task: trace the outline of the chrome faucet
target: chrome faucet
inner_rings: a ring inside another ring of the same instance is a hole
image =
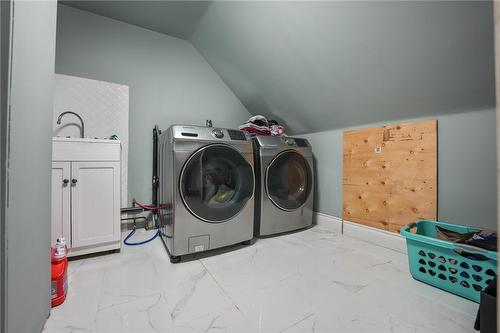
[[[71,111],[65,111],[58,116],[57,123],[59,125],[61,124],[61,120],[64,115],[67,114],[72,114],[76,116],[80,120],[81,124],[81,138],[84,138],[84,122],[82,118],[76,113]]]

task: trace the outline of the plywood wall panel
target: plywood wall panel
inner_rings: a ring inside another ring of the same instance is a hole
[[[401,227],[415,220],[423,218],[437,219],[437,120],[432,120],[416,122],[350,131],[344,132],[343,181],[343,219],[350,221],[394,232],[398,232]]]

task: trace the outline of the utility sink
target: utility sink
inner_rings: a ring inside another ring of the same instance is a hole
[[[66,161],[70,160],[75,161],[107,161],[120,160],[120,149],[116,149],[116,145],[120,146],[121,142],[117,140],[84,138],[53,137],[52,142],[53,142],[52,159],[54,161]]]

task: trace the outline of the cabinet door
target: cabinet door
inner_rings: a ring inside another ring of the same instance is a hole
[[[94,245],[111,242],[120,241],[120,162],[72,162],[71,175],[71,189],[72,243],[73,248]]]
[[[57,238],[64,237],[69,248],[71,246],[70,231],[70,184],[69,186],[70,178],[70,162],[53,162],[52,165],[51,213],[51,243],[52,245],[56,243]]]

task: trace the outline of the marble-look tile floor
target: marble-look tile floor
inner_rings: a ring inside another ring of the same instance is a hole
[[[416,281],[409,275],[406,255],[338,234],[332,224],[321,224],[307,230],[273,238],[260,239],[250,246],[238,246],[211,256],[202,255],[178,264],[171,264],[160,239],[139,247],[123,247],[120,253],[99,256],[71,261],[69,265],[69,294],[64,304],[53,309],[43,332],[295,332],[471,332],[477,309],[477,304]],[[137,232],[136,239],[145,238],[152,232]]]

